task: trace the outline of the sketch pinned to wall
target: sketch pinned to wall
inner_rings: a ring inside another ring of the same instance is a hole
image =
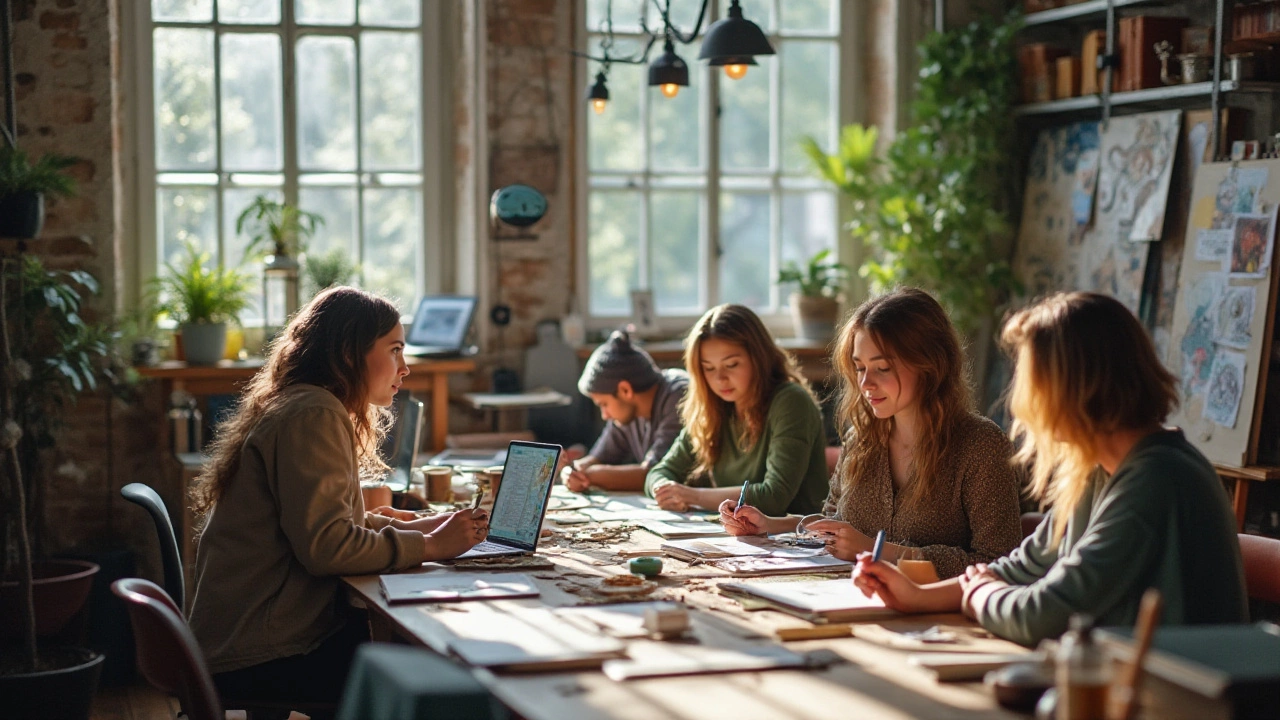
[[[1232,351],[1218,352],[1211,370],[1204,408],[1204,418],[1226,428],[1235,428],[1243,394],[1246,360],[1243,353]]]
[[[1263,277],[1270,265],[1272,243],[1268,240],[1275,237],[1275,207],[1270,212],[1257,214],[1236,214],[1232,231],[1232,240],[1229,261],[1226,268],[1233,277]]]
[[[1188,437],[1213,463],[1242,467],[1256,461],[1261,398],[1265,393],[1265,372],[1272,342],[1277,276],[1271,261],[1276,232],[1275,209],[1280,202],[1280,159],[1267,159],[1237,163],[1204,163],[1197,174],[1192,192],[1178,292],[1166,364],[1179,379],[1180,404],[1167,422],[1182,427]],[[1222,251],[1222,232],[1230,233],[1230,251]]]
[[[1151,329],[1154,342],[1161,357],[1166,357],[1169,346],[1185,242],[1192,189],[1195,177],[1202,163],[1212,161],[1216,150],[1207,143],[1212,127],[1212,112],[1208,110],[1191,110],[1184,114],[1180,141],[1174,166],[1174,175],[1170,187],[1164,235],[1159,244],[1159,286],[1150,309],[1153,316],[1143,319]],[[1219,260],[1230,251],[1230,232],[1218,231],[1221,237],[1205,239],[1206,247],[1217,253]],[[1229,109],[1220,110],[1220,139],[1230,136]],[[1205,230],[1196,235],[1197,257],[1201,243],[1201,234],[1212,231]]]
[[[1133,311],[1138,312],[1149,250],[1148,242],[1161,237],[1176,146],[1179,138],[1181,111],[1170,111],[1112,118],[1101,138],[1099,174],[1094,224],[1084,235],[1071,288],[1098,291],[1114,296]]]
[[[1216,325],[1217,331],[1214,341],[1221,345],[1239,349],[1247,349],[1251,339],[1251,329],[1257,288],[1251,287],[1233,287],[1226,288],[1218,303]]]
[[[1029,298],[1071,287],[1070,279],[1076,275],[1073,249],[1079,245],[1094,211],[1094,196],[1098,176],[1099,128],[1096,122],[1083,122],[1044,130],[1037,137],[1029,159],[1022,216],[1015,256],[1015,272]]]

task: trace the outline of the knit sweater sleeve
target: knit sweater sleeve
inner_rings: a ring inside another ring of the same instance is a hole
[[[766,515],[776,516],[785,515],[788,507],[799,491],[808,471],[813,445],[824,437],[821,415],[811,396],[798,385],[787,384],[777,390],[769,408],[766,434],[769,444],[766,450],[764,474],[760,481],[750,483],[745,492],[745,503],[757,508]]]
[[[367,520],[356,484],[356,464],[353,439],[348,421],[332,408],[318,407],[307,409],[282,424],[276,436],[275,465],[268,474],[279,502],[281,527],[298,561],[315,576],[365,574],[419,566],[426,558],[426,543],[422,533],[385,526],[377,529],[355,521],[357,517]]]
[[[645,493],[652,497],[655,484],[664,480],[687,484],[689,480],[689,476],[696,465],[696,458],[686,429],[682,430],[673,445],[660,462],[653,466],[646,475],[645,486]]]

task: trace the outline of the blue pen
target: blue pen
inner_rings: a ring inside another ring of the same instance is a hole
[[[885,539],[885,530],[882,529],[878,532],[874,542],[872,553],[872,563],[879,561],[882,553]]]
[[[745,492],[748,483],[744,482],[740,489],[740,492],[737,504],[734,511],[735,518],[739,509],[741,508],[745,501]]]

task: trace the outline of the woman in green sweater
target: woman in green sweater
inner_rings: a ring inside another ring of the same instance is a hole
[[[742,305],[726,304],[710,309],[693,327],[686,342],[685,363],[691,382],[680,409],[684,428],[662,461],[647,473],[645,489],[665,509],[683,511],[693,507],[715,510],[723,500],[744,497],[746,502],[768,513],[809,513],[819,511],[828,492],[822,413],[790,356],[777,346],[757,315]]]
[[[909,612],[963,611],[993,633],[1029,646],[1064,632],[1072,613],[1088,613],[1104,625],[1133,625],[1144,590],[1155,586],[1164,596],[1164,625],[1245,622],[1246,595],[1235,523],[1222,486],[1210,462],[1176,430],[1161,426],[1177,401],[1175,378],[1162,366],[1142,325],[1114,298],[1092,293],[1057,294],[1015,314],[1005,325],[1001,338],[1017,364],[1009,402],[1021,447],[1015,459],[1033,467],[1032,490],[1052,508],[1039,528],[1005,559],[969,566],[961,577],[920,587],[884,561],[872,562],[869,553],[859,554],[853,582],[866,594],[878,593],[890,607]]]

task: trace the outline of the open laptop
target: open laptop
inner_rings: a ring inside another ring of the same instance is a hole
[[[474,296],[430,295],[421,299],[406,337],[405,355],[445,357],[461,354],[475,311],[477,300]]]
[[[407,492],[410,488],[412,470],[420,447],[424,417],[424,403],[412,397],[409,390],[401,390],[396,395],[394,402],[395,422],[383,441],[380,451],[380,455],[391,469],[391,474],[387,476],[386,481],[394,490]]]
[[[557,445],[520,441],[512,441],[508,447],[506,460],[491,513],[487,538],[456,559],[532,554],[536,550],[542,523],[547,507],[561,448]]]

